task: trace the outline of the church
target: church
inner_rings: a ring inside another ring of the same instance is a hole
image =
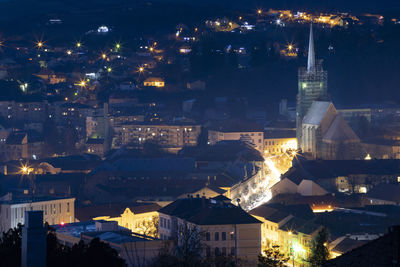
[[[327,71],[323,70],[321,62],[316,63],[314,47],[313,29],[311,24],[310,30],[307,68],[300,68],[298,79],[298,90],[296,110],[296,133],[298,141],[299,149],[307,158],[312,159],[334,160],[339,159],[355,159],[361,156],[360,152],[361,144],[359,138],[337,111],[332,102],[329,101],[327,86]]]

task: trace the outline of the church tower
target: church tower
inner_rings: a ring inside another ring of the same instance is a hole
[[[298,143],[299,148],[301,149],[302,139],[302,121],[314,101],[328,101],[327,80],[328,76],[327,71],[323,71],[321,62],[317,62],[315,58],[314,40],[313,33],[313,28],[311,23],[310,27],[309,44],[308,53],[307,68],[301,67],[298,72],[298,89],[296,109],[296,132]]]

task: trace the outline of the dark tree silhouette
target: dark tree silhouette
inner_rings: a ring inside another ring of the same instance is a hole
[[[59,243],[55,234],[54,230],[47,226],[48,227],[47,240],[47,267],[106,267],[110,266],[121,267],[126,266],[125,261],[119,257],[117,251],[109,246],[110,245],[101,241],[97,238],[93,239],[89,244],[86,244],[82,241],[72,246],[72,248],[63,245]],[[17,267],[21,267],[22,227],[19,223],[18,227],[5,232],[0,240],[0,266]]]
[[[287,257],[279,250],[279,246],[272,246],[274,247],[268,249],[264,251],[265,255],[266,256],[260,255],[258,257],[258,267],[278,267],[285,266],[289,259],[289,257]]]
[[[329,238],[329,234],[326,228],[322,228],[318,233],[318,234],[313,241],[311,249],[311,252],[309,260],[312,266],[319,266],[329,259],[329,250],[327,246],[327,243]]]
[[[17,267],[21,267],[21,247],[22,227],[20,223],[16,228],[11,229],[6,232],[4,232],[0,240],[0,266]]]

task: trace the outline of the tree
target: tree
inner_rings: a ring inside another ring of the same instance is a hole
[[[154,237],[158,237],[159,216],[152,216],[151,220],[144,219],[134,228],[136,228],[134,231],[144,235]]]
[[[286,262],[288,262],[289,258],[290,257],[286,257],[279,249],[279,246],[272,246],[274,247],[268,249],[264,251],[265,255],[266,256],[260,255],[258,257],[258,267],[278,267],[285,266]]]
[[[22,240],[21,242],[22,236],[22,225],[18,224],[17,228],[10,229],[6,232],[3,232],[2,238],[0,240],[0,266],[17,267],[21,266],[21,256]]]
[[[63,245],[59,243],[55,234],[54,230],[47,225],[48,230],[47,235],[47,267],[101,267],[112,266],[121,267],[126,266],[125,261],[117,255],[119,253],[108,244],[101,241],[97,238],[93,239],[89,244],[85,244],[82,240],[77,244],[73,245],[72,248]],[[21,266],[22,231],[22,226],[20,223],[18,227],[5,232],[0,240],[0,266],[18,267]]]
[[[329,234],[326,228],[324,226],[318,233],[318,234],[314,240],[313,239],[311,250],[311,254],[309,260],[312,266],[319,266],[329,259],[329,250],[327,246],[327,243],[329,238]]]
[[[180,266],[196,266],[200,265],[201,256],[202,248],[201,240],[202,238],[201,233],[197,227],[191,227],[186,223],[179,226],[176,232],[175,240],[175,254],[182,265]]]

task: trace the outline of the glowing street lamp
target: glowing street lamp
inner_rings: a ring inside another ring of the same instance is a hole
[[[29,167],[26,163],[25,166],[23,163],[20,168],[20,173],[23,175],[28,175],[33,169]]]
[[[83,45],[82,44],[81,42],[77,42],[76,45],[77,48],[79,48]]]
[[[150,52],[153,52],[154,50],[153,46],[152,48],[151,46],[149,49]]]
[[[108,56],[104,53],[101,55],[102,59],[106,59],[107,57]]]
[[[82,80],[75,84],[76,85],[82,87],[83,88],[87,86],[85,85],[87,85],[85,80]]]
[[[144,67],[139,67],[138,69],[139,73],[145,72],[144,71]]]
[[[44,42],[43,41],[40,41],[36,42],[36,46],[39,50],[40,49],[44,47]]]
[[[292,51],[293,49],[293,45],[291,44],[289,44],[288,47],[287,47],[289,51]]]
[[[120,43],[116,43],[115,47],[117,51],[118,50],[121,48],[121,44]]]
[[[260,9],[258,9],[257,12],[258,15],[261,15],[262,14],[262,10]]]
[[[107,68],[107,72],[110,72],[108,73],[112,72],[112,68],[110,67],[109,67]]]
[[[67,54],[70,55],[72,54],[72,51],[71,50],[67,50]]]

